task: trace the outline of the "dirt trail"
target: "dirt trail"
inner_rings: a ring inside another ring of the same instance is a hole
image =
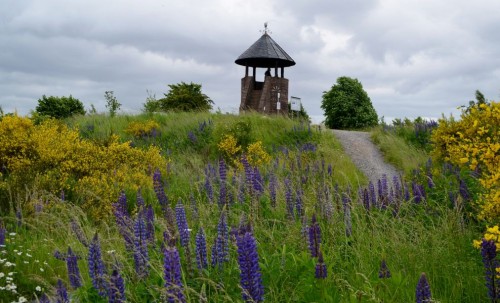
[[[393,166],[385,162],[379,148],[371,141],[369,132],[337,130],[332,131],[341,143],[347,155],[350,156],[354,163],[367,177],[371,181],[375,184],[385,173],[390,181],[394,175],[398,175],[401,173]]]

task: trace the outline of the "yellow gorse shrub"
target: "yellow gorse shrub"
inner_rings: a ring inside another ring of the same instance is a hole
[[[105,145],[100,145],[94,142],[80,138],[78,131],[69,128],[58,120],[48,120],[39,125],[33,125],[28,118],[14,116],[3,118],[0,122],[0,166],[5,166],[8,172],[8,178],[0,182],[7,183],[17,191],[21,193],[28,184],[36,185],[37,189],[43,190],[57,194],[62,190],[73,192],[86,209],[96,218],[103,218],[113,213],[111,204],[116,201],[120,190],[127,188],[152,187],[152,173],[157,167],[164,173],[166,168],[167,160],[162,157],[159,148],[152,146],[145,150],[132,148],[128,142],[120,143],[117,136],[112,136]]]
[[[486,241],[494,241],[496,246],[496,250],[500,252],[500,231],[498,226],[494,226],[492,227],[487,229],[483,237]],[[473,242],[473,246],[479,249],[481,248],[481,245],[482,241],[480,240],[474,240]]]
[[[492,102],[489,104],[484,104],[472,106],[469,111],[462,112],[461,121],[448,120],[444,119],[440,120],[439,127],[433,132],[432,139],[435,146],[434,155],[455,164],[462,166],[466,165],[473,170],[479,166],[482,173],[479,181],[484,189],[484,193],[481,195],[479,218],[490,220],[499,220],[500,214],[500,103]]]
[[[231,135],[225,135],[218,145],[219,150],[223,155],[227,159],[236,167],[240,169],[243,167],[240,161],[240,157],[242,152],[242,149],[235,138]],[[267,164],[271,161],[271,157],[265,150],[260,140],[251,144],[247,147],[245,155],[250,165],[255,166],[259,166]]]
[[[135,137],[151,136],[155,130],[159,130],[160,126],[157,122],[152,120],[147,120],[149,121],[141,122],[135,121],[130,123],[125,130],[125,132],[134,136]]]

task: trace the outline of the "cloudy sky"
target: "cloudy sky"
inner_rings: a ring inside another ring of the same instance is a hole
[[[37,101],[42,95],[65,96],[72,95],[82,101],[88,109],[92,103],[99,111],[105,111],[104,91],[112,90],[126,112],[139,112],[149,93],[161,97],[168,89],[167,84],[186,82],[202,83],[204,91],[222,111],[237,112],[240,100],[240,79],[244,74],[244,69],[233,61],[260,37],[264,22],[268,22],[272,37],[296,61],[296,65],[285,70],[285,75],[290,81],[290,95],[301,97],[306,111],[319,123],[324,112],[320,108],[322,93],[330,89],[340,75],[357,78],[368,93],[380,117],[438,117],[458,112],[456,108],[474,98],[475,89],[481,90],[487,99],[500,100],[500,0],[293,0],[106,0],[0,0],[0,104],[5,112],[17,111],[26,115],[37,106]]]

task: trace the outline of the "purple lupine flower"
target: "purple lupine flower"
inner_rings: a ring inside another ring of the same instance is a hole
[[[205,192],[210,203],[213,203],[213,188],[210,179],[210,178],[207,174],[204,186],[205,190]]]
[[[177,226],[180,238],[180,242],[182,247],[187,248],[189,245],[190,235],[190,231],[188,225],[186,217],[185,209],[181,201],[182,200],[179,200],[175,208]]]
[[[240,175],[238,179],[238,199],[239,203],[243,203],[245,202],[246,192],[246,188],[244,182],[242,181],[243,177],[243,176]]]
[[[410,199],[410,195],[408,183],[404,183],[404,199],[405,201],[409,201]]]
[[[344,213],[345,233],[348,238],[352,235],[352,228],[351,209],[351,200],[349,196],[349,194],[345,193],[342,196],[342,200]]]
[[[105,269],[102,258],[100,243],[96,232],[89,246],[88,265],[89,273],[90,279],[91,277],[93,287],[97,290],[100,296],[105,297],[107,294],[107,284],[104,276],[105,274]]]
[[[165,210],[165,219],[167,223],[167,230],[170,236],[175,239],[176,229],[177,231],[176,222],[176,217],[175,213],[170,206],[167,206]]]
[[[83,246],[88,247],[89,247],[89,242],[86,235],[85,234],[82,229],[78,224],[74,218],[71,218],[71,223],[70,221],[71,227],[71,229],[80,243],[82,243]]]
[[[60,199],[61,201],[65,201],[65,193],[63,189],[62,189],[60,193]]]
[[[287,216],[291,219],[295,218],[294,217],[294,207],[292,193],[292,188],[290,180],[287,178],[286,177],[284,181],[285,185],[285,198],[286,202]]]
[[[66,258],[67,269],[68,273],[69,279],[70,284],[73,289],[77,289],[77,288],[82,286],[81,276],[80,273],[77,261],[78,261],[78,256],[74,254],[70,247],[68,247],[68,250]]]
[[[122,303],[126,302],[124,281],[119,272],[118,269],[115,268],[112,273],[110,278],[109,293],[109,303]]]
[[[227,170],[225,161],[221,158],[219,161],[219,178],[220,182],[219,197],[219,206],[222,208],[225,204],[226,206],[227,198],[227,191],[226,186],[227,174]]]
[[[177,248],[174,246],[164,247],[163,253],[164,255],[164,274],[166,293],[168,302],[174,303],[175,302],[186,302],[183,292],[183,288],[181,272],[181,267],[179,254]]]
[[[242,296],[244,301],[249,302],[262,302],[264,299],[264,286],[263,288],[259,262],[258,264],[259,259],[257,251],[257,245],[252,233],[247,232],[243,235],[237,237],[238,256],[238,260],[240,271],[240,281],[242,289]]]
[[[329,177],[330,176],[331,177],[333,173],[333,169],[331,164],[329,164],[327,169]]]
[[[58,279],[57,285],[56,288],[56,302],[59,303],[68,303],[70,302],[68,296],[67,290],[61,279]]]
[[[415,181],[413,181],[412,184],[412,189],[414,198],[414,202],[418,204],[419,203],[423,201],[423,197],[422,190],[423,189],[420,184],[419,184]]]
[[[222,268],[223,263],[229,260],[229,229],[227,223],[227,216],[225,211],[222,211],[220,219],[217,228],[217,236],[214,244],[212,248],[212,252],[211,263],[214,268],[217,265]]]
[[[459,192],[462,197],[464,200],[465,201],[469,201],[471,198],[471,196],[468,189],[467,185],[464,180],[460,178],[459,181]]]
[[[492,240],[487,240],[483,238],[481,244],[481,252],[483,264],[485,268],[485,274],[486,286],[488,290],[488,295],[492,302],[498,302],[498,299],[500,299],[500,280],[498,277],[498,273],[496,270],[500,265],[497,259],[497,248],[495,242]]]
[[[376,196],[375,187],[372,181],[370,181],[368,186],[370,199],[370,205],[377,207],[377,200]]]
[[[301,189],[297,189],[296,192],[295,207],[298,219],[304,215],[303,203],[302,199],[303,195],[303,191]]]
[[[253,192],[254,182],[254,172],[249,163],[245,155],[242,155],[241,160],[241,162],[243,166],[245,174],[245,182],[250,193],[251,196]]]
[[[201,226],[196,236],[196,258],[198,269],[205,269],[208,267],[207,256],[206,243],[206,239],[204,231],[202,227]]]
[[[133,236],[133,223],[128,212],[126,208],[126,198],[123,191],[119,198],[118,202],[113,204],[115,218],[119,233],[121,234],[124,239],[126,248],[127,250],[132,251],[134,246],[133,241],[134,243]]]
[[[4,226],[2,221],[0,221],[0,246],[4,246],[5,245],[6,231],[5,227]]]
[[[253,172],[253,188],[256,193],[261,194],[262,194],[264,190],[263,185],[263,181],[262,176],[258,167],[254,167]]]
[[[148,269],[149,257],[147,245],[147,234],[146,225],[143,212],[141,210],[138,214],[134,224],[134,247],[133,251],[135,267],[135,270],[139,278],[143,278],[147,277],[148,273]]]
[[[369,211],[370,209],[370,199],[368,191],[366,188],[362,190],[362,198],[363,204],[366,210]]]
[[[391,273],[388,267],[387,266],[385,259],[382,259],[380,267],[378,276],[382,279],[385,278],[389,278],[391,277]]]
[[[153,184],[155,193],[160,205],[164,210],[167,205],[168,205],[168,198],[166,195],[162,182],[161,177],[161,173],[159,169],[156,169],[153,175]]]
[[[426,273],[422,273],[418,282],[416,289],[416,303],[428,303],[432,302],[430,287],[425,274]]]
[[[318,279],[323,279],[327,278],[327,267],[325,263],[324,262],[323,255],[321,251],[319,251],[318,261],[317,261],[315,269],[315,278]]]
[[[311,224],[309,228],[309,249],[311,253],[311,257],[317,257],[319,256],[319,252],[321,240],[321,232],[320,227],[317,221],[316,216],[314,213],[311,220]]]
[[[141,190],[140,188],[137,192],[137,200],[136,198],[137,209],[140,210],[144,209],[145,205],[145,202],[141,192]]]
[[[49,299],[45,293],[43,293],[38,299],[38,303],[51,303]]]
[[[192,144],[196,144],[198,141],[198,139],[196,135],[195,135],[193,131],[189,131],[188,136],[188,138]]]
[[[426,175],[428,183],[428,186],[431,190],[434,186],[432,170],[432,161],[430,157],[426,163]]]
[[[394,176],[393,177],[393,186],[395,194],[395,198],[398,200],[401,200],[402,194],[402,190],[400,180],[396,175]]]
[[[145,214],[146,234],[146,238],[150,243],[154,243],[155,230],[154,223],[154,210],[151,204],[147,205],[145,211],[144,209]]]

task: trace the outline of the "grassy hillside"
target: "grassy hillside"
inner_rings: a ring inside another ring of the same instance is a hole
[[[434,188],[428,184],[426,171],[400,179],[389,176],[380,182],[381,187],[371,190],[331,133],[290,119],[249,114],[244,116],[176,113],[166,114],[109,117],[102,115],[77,117],[63,122],[80,137],[57,144],[45,144],[47,131],[36,126],[17,127],[17,131],[4,131],[4,136],[26,130],[22,154],[5,154],[0,159],[10,165],[1,177],[0,193],[7,202],[2,204],[2,218],[5,236],[0,272],[13,277],[9,281],[0,279],[1,290],[0,301],[11,302],[23,296],[29,300],[40,298],[43,293],[53,298],[58,297],[56,286],[60,278],[74,302],[107,302],[119,287],[109,287],[122,276],[127,302],[157,302],[175,298],[189,302],[227,302],[260,301],[259,284],[263,286],[263,299],[268,302],[415,302],[415,289],[422,272],[426,272],[433,298],[440,302],[478,302],[487,300],[480,253],[470,245],[479,234],[476,224],[469,221],[459,199],[455,206],[448,201],[452,177],[443,173],[440,180],[436,175]],[[109,286],[100,296],[96,287],[96,278],[88,270],[97,263],[95,257],[89,259],[90,251],[97,251],[94,236],[98,235],[105,273],[102,278]],[[68,246],[79,258],[77,262],[81,276],[81,287],[72,287],[66,265]],[[64,160],[59,145],[87,160],[83,162]],[[400,159],[420,159],[419,151],[410,148],[399,154]],[[379,278],[382,259],[386,261],[392,277]],[[175,275],[173,255],[180,253],[181,275]],[[416,184],[426,190],[425,198],[411,189]],[[149,161],[154,152],[159,153],[164,161]],[[92,179],[92,166],[99,170],[99,178]],[[90,170],[73,167],[74,163],[84,163]],[[256,255],[249,239],[255,239]],[[88,150],[104,156],[94,158]],[[208,265],[200,263],[206,256]],[[86,191],[80,187],[89,184]],[[141,169],[128,169],[132,165]]]

